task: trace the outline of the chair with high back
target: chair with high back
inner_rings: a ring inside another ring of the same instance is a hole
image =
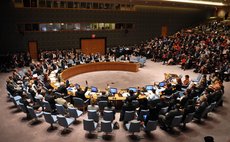
[[[209,112],[215,111],[214,110],[215,108],[217,103],[215,102],[213,102],[209,105],[211,106]]]
[[[182,117],[184,116],[180,115],[178,116],[174,116],[174,117],[170,124],[166,124],[166,127],[171,129],[171,128],[180,126],[181,120],[182,122]]]
[[[48,101],[43,100],[44,111],[50,112],[54,112],[53,111]]]
[[[132,100],[133,107],[134,105],[136,109],[137,108],[139,107],[139,101],[137,100]]]
[[[109,133],[111,133],[113,129],[113,125],[111,121],[107,121],[103,120],[101,122],[101,131],[106,133],[106,135]]]
[[[88,110],[88,119],[92,119],[96,122],[100,121],[99,120],[99,115],[97,111],[95,110]]]
[[[223,96],[218,100],[216,102],[216,107],[223,106]]]
[[[63,97],[63,95],[62,94],[58,92],[54,92],[54,94],[58,97]]]
[[[202,74],[199,74],[196,79],[192,79],[193,82],[199,82],[203,76]]]
[[[42,100],[39,100],[41,99],[35,96],[35,99],[39,106],[42,107],[42,111],[44,111],[44,102],[43,104]]]
[[[132,58],[130,60],[131,63],[138,63],[141,57],[139,55],[138,57]]]
[[[57,115],[58,124],[63,127],[64,127],[64,131],[65,130],[74,122],[74,118],[66,118],[65,116],[61,115]]]
[[[144,131],[146,132],[150,132],[156,130],[158,122],[159,121],[155,121],[149,120],[146,125],[146,127],[144,124]]]
[[[66,111],[63,105],[57,104],[55,104],[58,114],[65,115],[66,113]]]
[[[100,112],[103,113],[105,107],[107,106],[108,102],[109,101],[99,101],[98,104]]]
[[[162,107],[159,113],[159,114],[163,114],[163,115],[167,113],[168,109],[168,107],[163,107],[163,109]]]
[[[22,99],[21,96],[14,96],[12,99],[13,102],[15,106],[18,106],[20,100]]]
[[[28,113],[28,111],[24,104],[23,104],[19,102],[18,104],[20,108],[24,113]]]
[[[10,101],[12,101],[13,97],[11,93],[8,91],[7,90],[7,94]]]
[[[212,105],[208,105],[210,106],[207,106],[205,110],[202,114],[202,118],[207,118],[208,117],[208,113],[211,112]]]
[[[92,119],[84,119],[83,122],[83,127],[85,131],[88,131],[91,135],[92,132],[96,130],[98,123],[94,122],[94,120]]]
[[[140,132],[140,125],[141,127],[140,122],[141,121],[133,120],[131,121],[129,122],[131,123],[128,123],[125,125],[127,130],[132,133],[133,136],[135,132]]]
[[[23,104],[19,102],[18,104],[21,110],[25,113],[26,113],[26,117],[29,118],[30,116],[28,111],[24,104]]]
[[[104,110],[103,115],[103,119],[106,121],[111,121],[112,122],[113,121],[115,117],[113,111],[108,111]]]
[[[32,94],[28,92],[29,93],[27,93],[30,100],[30,102],[35,103],[35,99],[32,95]]]
[[[146,110],[141,110],[138,116],[138,120],[143,121],[144,121],[144,117],[145,115],[149,115],[149,110],[148,109]]]
[[[202,118],[207,118],[209,111],[210,113],[211,105],[207,106],[201,114],[197,114],[195,111],[194,118],[198,119],[198,121],[201,121]]]
[[[70,117],[71,117],[75,118],[75,122],[76,121],[76,117],[77,118],[83,114],[83,112],[74,108],[68,107],[67,111],[68,111]]]
[[[43,112],[44,117],[46,122],[50,124],[51,124],[51,128],[53,128],[53,124],[57,122],[57,116],[55,115],[51,115],[51,113],[47,112]]]
[[[135,112],[133,111],[125,111],[124,118],[123,122],[124,120],[124,122],[128,122],[134,119],[135,117]]]
[[[194,116],[195,112],[191,113],[188,113],[185,117],[184,121],[182,122],[183,124],[184,129],[186,127],[186,123],[188,123],[192,121]]]
[[[141,57],[139,56],[137,56],[136,59],[137,62],[140,62]]]
[[[86,110],[88,103],[89,105],[89,100],[88,98],[85,102],[83,99],[77,97],[73,97],[74,105],[76,107],[79,109],[80,109],[84,110],[82,111],[85,112],[85,108]]]
[[[38,117],[42,116],[43,112],[42,111],[37,113],[38,112],[35,112],[33,108],[29,106],[27,106],[27,111],[28,109],[29,115],[32,117],[30,118],[34,118],[37,122],[38,118]]]
[[[143,67],[146,62],[146,57],[142,57],[139,61],[141,67]]]

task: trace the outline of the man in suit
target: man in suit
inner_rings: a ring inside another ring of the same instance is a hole
[[[170,111],[164,115],[159,115],[159,123],[162,129],[163,127],[163,129],[167,128],[167,126],[171,124],[174,117],[177,116],[181,115],[183,114],[181,110],[180,109],[180,105],[178,104],[176,104],[176,108]]]
[[[51,83],[50,79],[49,79],[43,84],[45,84],[44,88],[45,87],[48,89],[55,89],[51,86],[50,82]]]
[[[171,96],[173,93],[172,87],[171,83],[169,83],[166,85],[166,89],[161,93],[166,96]]]
[[[75,93],[76,97],[83,99],[85,102],[87,99],[85,96],[86,91],[87,93],[88,87],[88,83],[86,80],[86,86],[84,90],[83,91],[81,87],[77,88],[77,92]]]
[[[144,120],[144,121],[145,127],[150,119],[152,121],[157,121],[159,116],[160,109],[153,104],[149,106],[149,116],[148,114]]]
[[[88,87],[84,87],[86,88],[83,90],[80,88],[76,90],[78,91],[74,94],[76,94],[76,97],[83,99],[85,102],[87,99],[85,96],[86,91],[87,93]]]
[[[132,100],[136,100],[138,97],[140,93],[140,88],[139,90],[138,88],[137,93],[135,96],[135,92],[132,90],[129,91],[130,96],[127,97],[125,101],[127,102],[129,99],[132,103]]]
[[[24,91],[21,97],[23,98],[21,100],[20,98],[20,103],[21,103],[25,106],[27,117],[28,118],[30,118],[29,112],[27,108],[27,106],[30,106],[29,103],[26,98],[27,96],[27,95]]]
[[[184,94],[181,99],[180,102],[181,107],[184,108],[185,106],[185,104],[186,106],[189,99],[190,99],[189,96],[191,94],[191,90],[189,89],[187,89],[184,93]]]
[[[122,109],[120,115],[120,119],[118,120],[123,121],[125,113],[125,111],[135,111],[136,107],[133,105],[132,101],[133,100],[127,97],[126,99],[126,103],[122,106]],[[124,123],[126,123],[125,121]]]
[[[33,99],[33,100],[30,101],[36,102],[35,95],[36,97],[36,92],[35,92],[33,88],[32,90],[32,85],[30,83],[28,86],[29,90],[28,88],[28,93],[30,93]]]
[[[50,105],[52,110],[55,111],[56,108],[55,103],[56,105],[55,99],[57,99],[53,96],[55,96],[53,92],[51,91],[53,90],[49,90],[48,92],[49,93],[45,95],[45,99],[48,103],[49,102]]]
[[[188,104],[185,106],[183,111],[184,113],[183,112],[182,123],[185,119],[187,114],[188,115],[190,113],[194,113],[195,111],[195,106],[194,101],[190,99],[189,101],[188,99]]]
[[[106,91],[102,91],[101,93],[102,93],[100,97],[99,95],[97,99],[98,103],[100,101],[108,101],[108,94],[107,96]]]
[[[61,82],[59,87],[58,87],[56,91],[65,95],[67,95],[67,90],[65,85],[64,82]]]

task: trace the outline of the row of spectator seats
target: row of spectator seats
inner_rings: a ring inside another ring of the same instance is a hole
[[[64,107],[62,105],[56,104],[57,111],[58,115],[53,115],[53,110],[52,110],[50,105],[49,102],[45,101],[42,102],[44,107],[43,110],[44,111],[36,111],[30,106],[25,107],[25,105],[20,102],[21,97],[19,96],[17,96],[13,97],[8,91],[8,95],[10,99],[14,104],[16,106],[23,112],[26,113],[26,117],[28,118],[35,119],[35,122],[39,120],[37,119],[43,115],[44,115],[45,121],[50,124],[51,124],[51,128],[53,128],[53,123],[59,122],[58,123],[59,125],[64,127],[64,131],[65,130],[74,122],[76,122],[76,119],[82,115],[83,113],[83,112],[79,110],[74,108],[68,107],[67,111],[67,113]],[[64,117],[67,116],[69,117]]]

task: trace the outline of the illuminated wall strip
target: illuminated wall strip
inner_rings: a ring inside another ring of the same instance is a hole
[[[191,0],[165,0],[163,1],[174,2],[186,3],[197,4],[206,5],[221,6],[225,6],[225,4],[220,2],[215,2],[205,1]]]

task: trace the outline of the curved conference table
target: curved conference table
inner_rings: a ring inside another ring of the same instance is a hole
[[[139,64],[138,63],[120,62],[97,62],[95,63],[90,63],[78,65],[71,67],[63,71],[60,76],[63,81],[64,81],[70,78],[71,77],[82,74],[83,73],[98,71],[123,71],[138,72],[139,68]],[[117,94],[113,95],[115,96],[110,96],[108,100],[115,101],[115,107],[121,109],[122,100],[125,100],[126,97],[122,97],[121,95]],[[90,98],[92,97],[96,99],[97,99],[98,95],[99,94],[95,94],[93,95],[86,95],[86,98]],[[68,94],[70,95],[74,95],[76,90],[74,91],[75,90],[69,91],[68,89]],[[140,99],[146,97],[141,95],[142,96],[139,96]]]
[[[69,68],[65,70],[61,73],[61,78],[62,80],[66,80],[71,77],[84,73],[98,71],[124,71],[137,72],[139,69],[139,65],[138,63],[120,62],[97,62],[95,63],[91,63],[79,65],[74,66]]]

